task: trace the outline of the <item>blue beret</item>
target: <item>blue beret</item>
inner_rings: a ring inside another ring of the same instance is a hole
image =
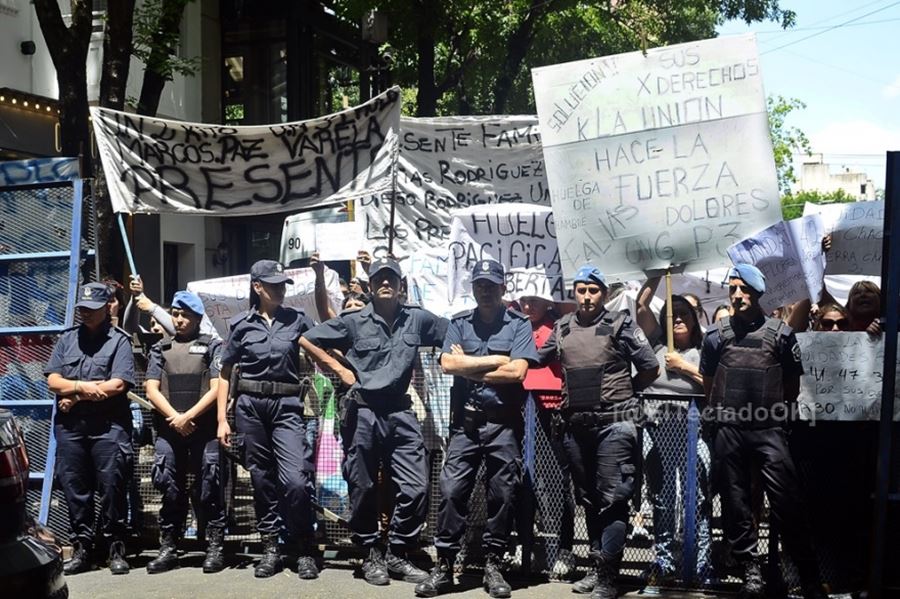
[[[205,311],[202,301],[197,295],[191,292],[182,290],[175,293],[173,297],[172,304],[172,308],[186,309],[199,316],[203,315]]]
[[[597,268],[589,264],[585,264],[578,270],[574,279],[573,283],[584,282],[593,282],[599,284],[605,288],[607,288],[607,286],[604,274]]]
[[[735,265],[729,270],[725,284],[732,278],[737,278],[742,280],[760,294],[764,294],[766,289],[765,276],[755,265],[741,263]]]

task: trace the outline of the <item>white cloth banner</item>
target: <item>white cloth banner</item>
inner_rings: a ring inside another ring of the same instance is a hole
[[[502,263],[507,272],[507,281],[516,277],[520,269],[542,268],[544,276],[550,279],[550,292],[556,301],[564,301],[566,290],[561,276],[559,254],[551,209],[545,207],[501,204],[474,207],[456,212],[452,217],[449,250],[449,278],[448,282],[451,306],[457,311],[473,306],[471,294],[471,270],[479,260],[492,259]]]
[[[689,266],[688,271],[728,265],[727,247],[751,234],[781,220],[780,202],[755,38],[748,35],[715,39],[533,69],[532,74],[563,272],[569,281],[580,264],[592,261],[612,280],[640,279],[642,271]]]
[[[880,419],[884,353],[883,336],[877,338],[862,332],[811,332],[798,334],[797,338],[801,348],[804,373],[801,378],[799,401],[801,418],[805,420],[839,420],[852,421]],[[894,422],[900,420],[900,385],[895,389],[894,408]]]
[[[359,106],[312,120],[259,126],[236,126],[188,123],[141,116],[97,107],[91,107],[94,130],[115,212],[142,213],[175,212],[224,216],[254,215],[302,209],[354,199],[391,190],[397,147],[401,101],[399,88],[395,87]]]
[[[550,206],[536,116],[461,116],[434,118],[402,118],[400,122],[400,149],[397,176],[398,198],[395,208],[394,227],[394,254],[402,257],[439,245],[445,245],[449,241],[451,216],[457,210],[480,204],[519,203]],[[364,220],[368,248],[377,256],[386,251],[390,226],[390,194],[372,193],[357,202],[357,219]]]
[[[832,247],[826,255],[826,273],[877,276],[881,276],[881,263],[884,215],[884,201],[879,201],[821,205],[806,203],[804,207],[804,215],[819,214],[824,224],[826,232],[832,234]]]
[[[409,302],[419,305],[437,315],[450,319],[455,313],[450,304],[448,287],[449,271],[449,265],[446,251],[443,245],[438,248],[430,248],[413,254],[400,261],[401,269],[407,280]]]
[[[249,308],[250,275],[246,274],[234,276],[196,281],[188,283],[187,290],[197,294],[203,302],[205,311],[212,323],[223,339],[227,339],[228,331],[228,320]],[[294,280],[294,285],[287,284],[284,306],[302,309],[312,320],[319,322],[319,316],[315,304],[314,291],[315,275],[311,267],[298,269],[285,269],[284,274]],[[338,274],[326,266],[324,274],[329,303],[335,313],[340,313],[343,297],[340,288]]]
[[[776,308],[810,297],[814,303],[820,299],[825,265],[821,247],[824,230],[818,215],[811,215],[785,222],[779,222],[728,248],[728,253],[734,264],[747,263],[756,265],[766,277],[766,292],[760,299],[760,304],[764,311],[769,313]]]

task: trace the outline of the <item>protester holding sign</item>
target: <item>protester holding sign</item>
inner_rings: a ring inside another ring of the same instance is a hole
[[[251,267],[250,309],[230,319],[230,333],[221,353],[221,367],[218,388],[218,440],[227,447],[235,441],[225,414],[230,394],[230,378],[234,367],[240,367],[236,386],[235,422],[238,432],[244,437],[245,457],[253,486],[258,530],[264,542],[264,554],[253,574],[259,578],[270,577],[282,569],[282,563],[278,543],[279,535],[289,544],[295,544],[299,552],[297,567],[300,578],[313,579],[318,577],[318,567],[314,555],[313,521],[310,494],[312,470],[312,453],[305,436],[302,389],[299,368],[299,338],[314,325],[303,311],[283,306],[287,283],[293,284],[280,263],[262,259]]]
[[[427,509],[427,463],[423,436],[408,393],[414,364],[420,347],[436,346],[443,343],[447,322],[420,307],[400,304],[402,270],[392,258],[373,261],[369,269],[373,293],[372,303],[355,312],[345,312],[305,333],[299,342],[309,356],[326,369],[336,374],[350,390],[341,402],[341,434],[345,452],[344,473],[349,487],[352,540],[369,551],[362,567],[364,580],[373,585],[389,585],[391,575],[409,582],[420,582],[428,575],[407,560],[408,552],[417,546],[419,535],[424,527]],[[389,474],[396,489],[395,506],[389,532],[389,547],[387,551],[379,545],[377,483],[380,465]],[[328,350],[339,350],[346,358],[346,365],[331,355]]]
[[[569,463],[578,501],[584,507],[594,571],[573,586],[573,591],[581,593],[592,592],[591,599],[616,599],[615,579],[623,557],[629,511],[628,502],[633,493],[638,455],[638,424],[640,406],[634,395],[635,388],[643,388],[655,379],[659,372],[657,359],[642,332],[626,312],[610,312],[603,308],[609,289],[602,272],[590,265],[584,265],[576,272],[573,291],[579,309],[558,320],[552,334],[539,351],[542,365],[558,358],[562,365],[565,383],[561,408],[565,425],[563,442]],[[632,366],[638,371],[632,379]]]
[[[677,570],[675,555],[677,531],[677,480],[686,481],[686,448],[688,413],[688,401],[654,401],[652,410],[647,410],[650,421],[646,429],[654,445],[646,458],[645,471],[652,501],[655,551],[656,555],[648,574],[648,584],[658,584],[673,578]],[[657,320],[650,307],[661,277],[650,277],[638,293],[636,319],[655,351],[661,375],[646,389],[646,393],[678,396],[702,395],[702,377],[699,372],[700,350],[703,335],[695,307],[684,296],[672,295],[672,339],[668,338],[668,306],[664,304]],[[696,528],[697,551],[696,574],[709,576],[711,540],[710,528],[711,506],[705,484],[698,484]],[[698,473],[701,480],[706,480],[709,472],[709,450],[704,440],[697,438]],[[663,451],[664,446],[679,451]],[[670,340],[675,351],[668,350]]]
[[[729,297],[735,315],[721,321],[706,333],[701,351],[700,370],[715,430],[713,454],[716,486],[721,489],[725,532],[734,558],[743,568],[743,594],[748,597],[761,597],[765,590],[758,560],[758,536],[751,510],[751,473],[756,464],[761,468],[763,483],[770,502],[772,517],[782,535],[784,545],[798,569],[805,599],[824,598],[795,468],[787,443],[785,425],[788,415],[787,405],[796,402],[802,372],[801,351],[794,334],[783,322],[765,316],[758,300],[766,290],[766,278],[754,265],[738,264],[728,272]]]

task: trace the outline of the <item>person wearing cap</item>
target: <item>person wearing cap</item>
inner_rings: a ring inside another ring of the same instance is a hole
[[[109,567],[112,574],[125,574],[130,570],[125,555],[127,506],[126,502],[127,466],[133,454],[131,439],[132,417],[126,393],[134,383],[134,364],[130,339],[124,332],[111,325],[109,302],[112,292],[105,283],[90,283],[81,287],[75,306],[82,324],[63,331],[45,368],[49,388],[57,397],[57,409],[54,414],[54,431],[56,442],[56,476],[66,498],[74,551],[65,568],[66,575],[89,570],[95,533],[95,494],[99,494],[100,510],[100,528],[109,546]]]
[[[402,272],[397,262],[389,257],[372,261],[368,270],[372,292],[371,303],[356,312],[346,312],[317,326],[303,335],[300,342],[307,354],[324,368],[336,374],[349,390],[341,403],[341,434],[345,456],[343,471],[349,489],[351,539],[369,553],[362,565],[363,578],[372,585],[388,585],[391,577],[417,583],[428,575],[408,561],[408,552],[416,547],[427,516],[427,464],[424,439],[408,393],[412,372],[420,347],[437,347],[443,343],[448,321],[419,307],[400,303]],[[378,474],[380,465],[396,490],[393,514],[389,525],[387,550],[379,545]],[[338,350],[344,355],[345,365],[331,355],[328,350]]]
[[[721,493],[725,534],[735,561],[743,568],[743,597],[762,597],[765,591],[759,563],[758,540],[751,505],[751,471],[760,468],[774,523],[778,525],[782,541],[800,575],[803,597],[809,599],[824,598],[796,470],[788,446],[785,427],[788,421],[789,405],[796,402],[803,370],[799,345],[791,328],[782,321],[767,317],[758,302],[767,289],[764,274],[752,264],[738,264],[729,270],[726,281],[733,315],[721,319],[707,331],[702,344],[699,368],[708,405],[703,415],[713,425],[713,478]]]
[[[300,369],[299,338],[314,325],[303,311],[283,306],[287,283],[293,284],[280,262],[262,259],[251,266],[250,308],[229,320],[230,333],[220,352],[220,368],[217,395],[218,439],[226,448],[232,445],[231,429],[226,414],[233,367],[239,368],[235,392],[235,426],[244,439],[245,461],[252,483],[258,531],[263,540],[264,552],[253,573],[258,579],[273,576],[283,568],[279,540],[280,535],[289,551],[299,554],[296,565],[300,579],[313,579],[318,577],[311,491],[313,476],[312,449],[306,439]]]
[[[427,579],[415,588],[417,596],[430,598],[453,588],[453,567],[465,533],[469,501],[480,465],[484,464],[487,489],[487,521],[482,539],[486,557],[483,584],[490,597],[509,597],[512,589],[501,574],[501,562],[506,549],[515,510],[515,494],[521,483],[523,468],[521,446],[524,430],[522,407],[527,394],[522,385],[529,367],[537,362],[537,354],[528,317],[503,305],[502,298],[506,288],[503,265],[493,260],[479,260],[474,266],[471,277],[473,294],[477,307],[454,316],[449,325],[440,360],[443,373],[452,375],[450,436],[445,460],[440,476],[441,495],[435,539],[438,561]]]
[[[627,312],[610,312],[603,306],[609,290],[603,272],[591,265],[585,265],[578,270],[574,278],[574,295],[578,310],[560,318],[539,353],[542,366],[556,359],[562,364],[564,379],[561,413],[563,422],[563,443],[578,503],[584,507],[593,568],[586,577],[573,585],[573,592],[590,593],[593,599],[614,599],[617,593],[615,583],[623,557],[630,500],[636,483],[639,426],[641,411],[634,392],[650,384],[659,374],[657,359],[646,338]]]
[[[216,413],[214,407],[216,401],[219,370],[217,357],[221,342],[200,333],[200,325],[205,311],[201,299],[189,291],[178,291],[174,295],[170,312],[175,331],[174,338],[161,340],[151,347],[145,385],[147,398],[155,407],[154,426],[158,434],[155,447],[155,459],[151,474],[153,484],[162,495],[159,523],[161,544],[158,556],[147,564],[148,573],[160,573],[178,567],[177,548],[185,529],[189,497],[194,498],[194,507],[201,530],[205,530],[207,549],[202,571],[209,573],[221,571],[224,567],[224,533],[226,517],[221,491]],[[193,475],[193,490],[187,487],[188,473]]]

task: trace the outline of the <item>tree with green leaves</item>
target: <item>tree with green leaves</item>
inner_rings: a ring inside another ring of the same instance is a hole
[[[802,216],[805,203],[821,204],[857,202],[857,199],[842,189],[839,189],[832,192],[822,192],[814,190],[801,191],[794,194],[789,193],[782,196],[781,202],[783,218],[785,220],[790,220]]]
[[[777,0],[610,0],[590,4],[573,0],[442,0],[337,0],[334,8],[339,15],[357,23],[365,12],[376,9],[386,14],[390,24],[394,82],[415,91],[415,103],[406,110],[420,116],[452,114],[507,114],[535,112],[530,72],[534,67],[714,37],[718,23],[737,18],[748,23],[772,19],[787,28],[794,24],[795,13],[781,8]]]
[[[786,119],[793,111],[805,109],[806,104],[800,100],[795,98],[787,99],[781,96],[768,96],[767,101],[768,119],[778,180],[779,189],[783,195],[790,194],[790,187],[796,180],[793,164],[794,152],[801,151],[809,155],[811,151],[810,143],[804,132],[798,128],[786,125]]]

